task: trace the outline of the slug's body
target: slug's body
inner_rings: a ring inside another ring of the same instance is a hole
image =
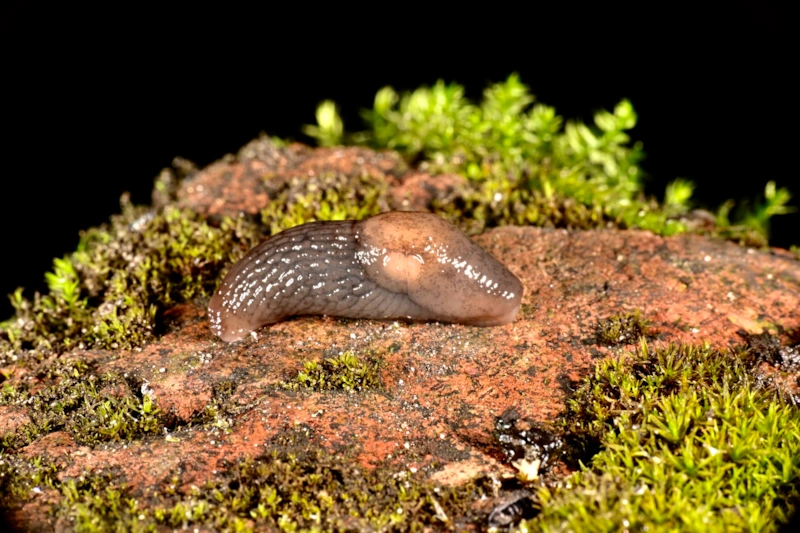
[[[261,327],[294,315],[320,314],[356,318],[434,320],[482,326],[502,325],[515,320],[520,304],[523,288],[519,280],[498,261],[451,224],[433,214],[414,212],[389,212],[359,221],[314,222],[295,227],[275,235],[254,248],[231,269],[210,301],[209,310],[212,331],[226,342],[239,340]]]

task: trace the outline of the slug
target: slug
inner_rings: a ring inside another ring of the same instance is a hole
[[[358,221],[311,222],[280,232],[255,247],[230,269],[208,305],[211,331],[226,342],[238,341],[261,327],[294,315],[318,314],[354,318],[397,319],[459,323],[478,326],[495,326],[512,322],[518,313],[523,290],[521,282],[502,264],[450,223],[430,212],[388,212]]]

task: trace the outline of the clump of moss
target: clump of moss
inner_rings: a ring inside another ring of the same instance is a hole
[[[0,451],[0,496],[0,510],[6,507],[12,498],[20,500],[26,500],[31,497],[32,492],[38,492],[45,488],[55,488],[58,483],[57,477],[58,467],[52,462],[41,456],[37,456],[29,459]]]
[[[463,495],[454,490],[429,487],[403,473],[389,473],[376,470],[370,471],[316,449],[301,456],[274,452],[266,457],[241,461],[229,472],[228,480],[205,487],[203,493],[167,509],[156,509],[154,516],[158,522],[174,527],[182,525],[188,516],[197,517],[197,521],[221,524],[224,530],[244,526],[246,531],[273,528],[289,531],[300,530],[341,531],[369,530],[408,531],[412,521],[415,526],[445,524],[455,507],[463,511]]]
[[[0,329],[0,356],[13,358],[23,350],[64,351],[76,346],[110,348],[138,346],[154,336],[159,315],[172,304],[210,295],[223,268],[246,252],[259,239],[256,226],[242,218],[236,220],[224,219],[218,227],[213,227],[194,212],[168,207],[158,212],[134,207],[123,201],[123,213],[112,218],[109,224],[83,232],[77,251],[54,262],[54,271],[46,274],[48,294],[35,294],[32,301],[23,297],[20,288],[11,297],[17,315]]]
[[[564,121],[553,108],[539,103],[515,73],[502,82],[488,86],[479,105],[468,100],[461,85],[439,81],[432,87],[423,87],[401,95],[389,86],[382,89],[375,96],[373,108],[362,113],[369,129],[352,135],[346,134],[333,102],[323,102],[317,112],[318,125],[304,130],[323,145],[353,143],[397,150],[424,171],[435,173],[457,172],[475,182],[463,192],[455,205],[440,205],[439,210],[450,219],[466,218],[479,220],[478,231],[495,225],[522,224],[562,227],[591,228],[607,225],[645,229],[664,235],[690,231],[714,234],[756,246],[765,245],[770,217],[791,211],[789,190],[776,188],[774,182],[767,183],[763,201],[751,208],[743,206],[732,223],[728,216],[734,203],[723,204],[716,217],[695,216],[691,208],[694,185],[688,180],[677,179],[667,186],[662,203],[643,196],[643,172],[639,165],[643,155],[641,143],[630,144],[629,131],[637,124],[637,114],[628,100],[622,100],[613,110],[596,112],[592,126],[578,121]]]
[[[444,198],[433,198],[431,205],[432,211],[445,218],[469,234],[478,234],[489,228],[506,225],[553,227],[575,229],[596,229],[614,226],[615,222],[605,213],[601,205],[586,205],[574,199],[557,195],[548,196],[539,191],[521,188],[511,181],[503,179],[490,179],[478,182],[472,182]]]
[[[588,464],[554,488],[541,488],[538,492],[540,515],[525,524],[522,530],[666,530],[698,528],[704,530],[774,530],[779,522],[785,522],[800,494],[796,483],[800,477],[800,412],[771,390],[760,387],[752,372],[752,360],[743,349],[722,352],[706,346],[675,345],[651,350],[643,340],[640,351],[600,363],[571,401],[566,426],[571,433],[597,443],[601,449]]]
[[[268,205],[261,213],[262,223],[274,234],[288,228],[316,220],[358,220],[389,210],[386,198],[387,185],[384,181],[368,176],[350,177],[345,175],[331,173],[313,177],[294,178],[284,183],[280,189],[271,194],[272,199]]]
[[[639,310],[614,316],[600,321],[597,330],[597,336],[599,341],[603,344],[610,346],[633,343],[638,341],[642,337],[648,337],[651,333],[650,322],[642,316]]]
[[[748,201],[742,202],[733,210],[735,203],[730,199],[720,207],[717,213],[716,222],[723,236],[735,240],[745,241],[749,237],[760,237],[766,245],[766,237],[769,233],[770,221],[773,216],[795,212],[796,208],[788,205],[791,198],[790,192],[784,188],[777,188],[774,181],[768,181],[765,187],[763,194],[753,202]],[[734,211],[733,222],[729,214]]]
[[[380,380],[378,360],[369,358],[364,361],[349,350],[336,357],[326,358],[320,362],[312,361],[304,363],[304,370],[300,371],[296,377],[289,381],[282,382],[281,386],[286,389],[295,390],[307,389],[316,391],[335,390],[341,390],[351,393],[369,390],[379,390],[383,387]]]
[[[215,479],[184,494],[167,489],[145,507],[110,475],[102,473],[86,473],[78,478],[52,482],[63,496],[54,509],[56,515],[67,519],[75,531],[155,531],[165,527],[174,528],[210,527],[215,530],[245,532],[270,530],[299,531],[418,531],[422,528],[458,529],[459,525],[485,518],[485,511],[475,511],[473,503],[497,490],[490,480],[483,479],[455,488],[437,486],[425,481],[422,473],[415,473],[385,465],[372,469],[363,468],[347,453],[331,453],[310,442],[308,432],[294,427],[267,444],[269,451],[261,456],[237,461]]]
[[[126,441],[149,434],[159,434],[164,424],[164,420],[151,395],[146,393],[137,394],[126,380],[115,374],[108,373],[100,376],[93,374],[83,360],[58,360],[45,372],[38,376],[40,382],[33,386],[27,383],[17,387],[5,386],[0,397],[0,405],[14,405],[23,407],[31,422],[23,426],[13,433],[0,437],[0,449],[17,449],[28,444],[42,435],[61,430],[69,432],[77,443],[92,445],[113,441]]]
[[[127,497],[126,486],[115,483],[113,474],[98,472],[88,472],[78,478],[67,478],[59,487],[62,497],[55,509],[57,516],[64,518],[74,531],[85,533],[101,533],[107,531],[125,531],[135,533],[153,532],[157,529],[148,512],[139,508],[139,503],[135,498]]]

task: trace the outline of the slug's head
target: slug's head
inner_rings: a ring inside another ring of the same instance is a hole
[[[518,312],[522,295],[522,284],[508,269],[449,222],[433,214],[414,212],[389,212],[360,221],[354,228],[359,242],[357,257],[367,276],[384,289],[407,295],[416,304],[428,311],[430,319],[483,326],[502,325],[514,320]]]

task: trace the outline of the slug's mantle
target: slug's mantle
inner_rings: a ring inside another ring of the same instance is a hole
[[[548,422],[564,411],[564,401],[578,380],[589,373],[598,359],[619,351],[596,341],[596,324],[603,319],[638,309],[658,333],[653,343],[706,341],[719,348],[742,341],[737,331],[800,331],[800,262],[780,251],[763,252],[693,235],[665,238],[638,231],[572,231],[509,227],[489,231],[473,239],[519,276],[525,294],[517,321],[502,328],[479,328],[455,324],[387,322],[312,316],[283,321],[235,345],[222,342],[210,332],[204,305],[189,304],[170,309],[170,324],[157,340],[135,351],[73,350],[60,357],[84,359],[98,376],[111,371],[141,384],[170,419],[171,432],[125,443],[115,442],[92,447],[78,445],[67,430],[47,434],[17,452],[22,457],[46,456],[60,466],[60,478],[79,477],[85,472],[109,472],[115,484],[125,483],[141,507],[169,489],[185,496],[226,471],[236,459],[262,454],[292,430],[303,427],[310,441],[324,448],[356,450],[355,460],[366,468],[388,463],[400,473],[416,471],[442,484],[460,484],[481,472],[513,475],[512,468],[501,464],[492,436],[495,418],[513,407],[524,417]],[[295,377],[306,362],[334,357],[346,351],[377,358],[383,392],[298,392],[274,387]],[[223,164],[235,175],[239,163],[219,163],[187,180],[178,195],[185,206],[203,208],[191,199],[232,183],[217,172]],[[61,496],[43,486],[42,492],[10,517],[25,529],[55,529],[55,517],[45,512],[47,502]],[[318,172],[341,163],[355,151],[317,151],[326,164],[304,170]],[[6,428],[26,421],[26,406],[0,410]],[[6,383],[11,385],[40,377],[11,369]],[[225,414],[207,423],[207,407],[217,402]],[[393,157],[363,150],[364,165]],[[436,189],[420,179],[419,194]],[[384,168],[386,180],[400,180]],[[216,205],[217,213],[225,212],[226,205]]]

